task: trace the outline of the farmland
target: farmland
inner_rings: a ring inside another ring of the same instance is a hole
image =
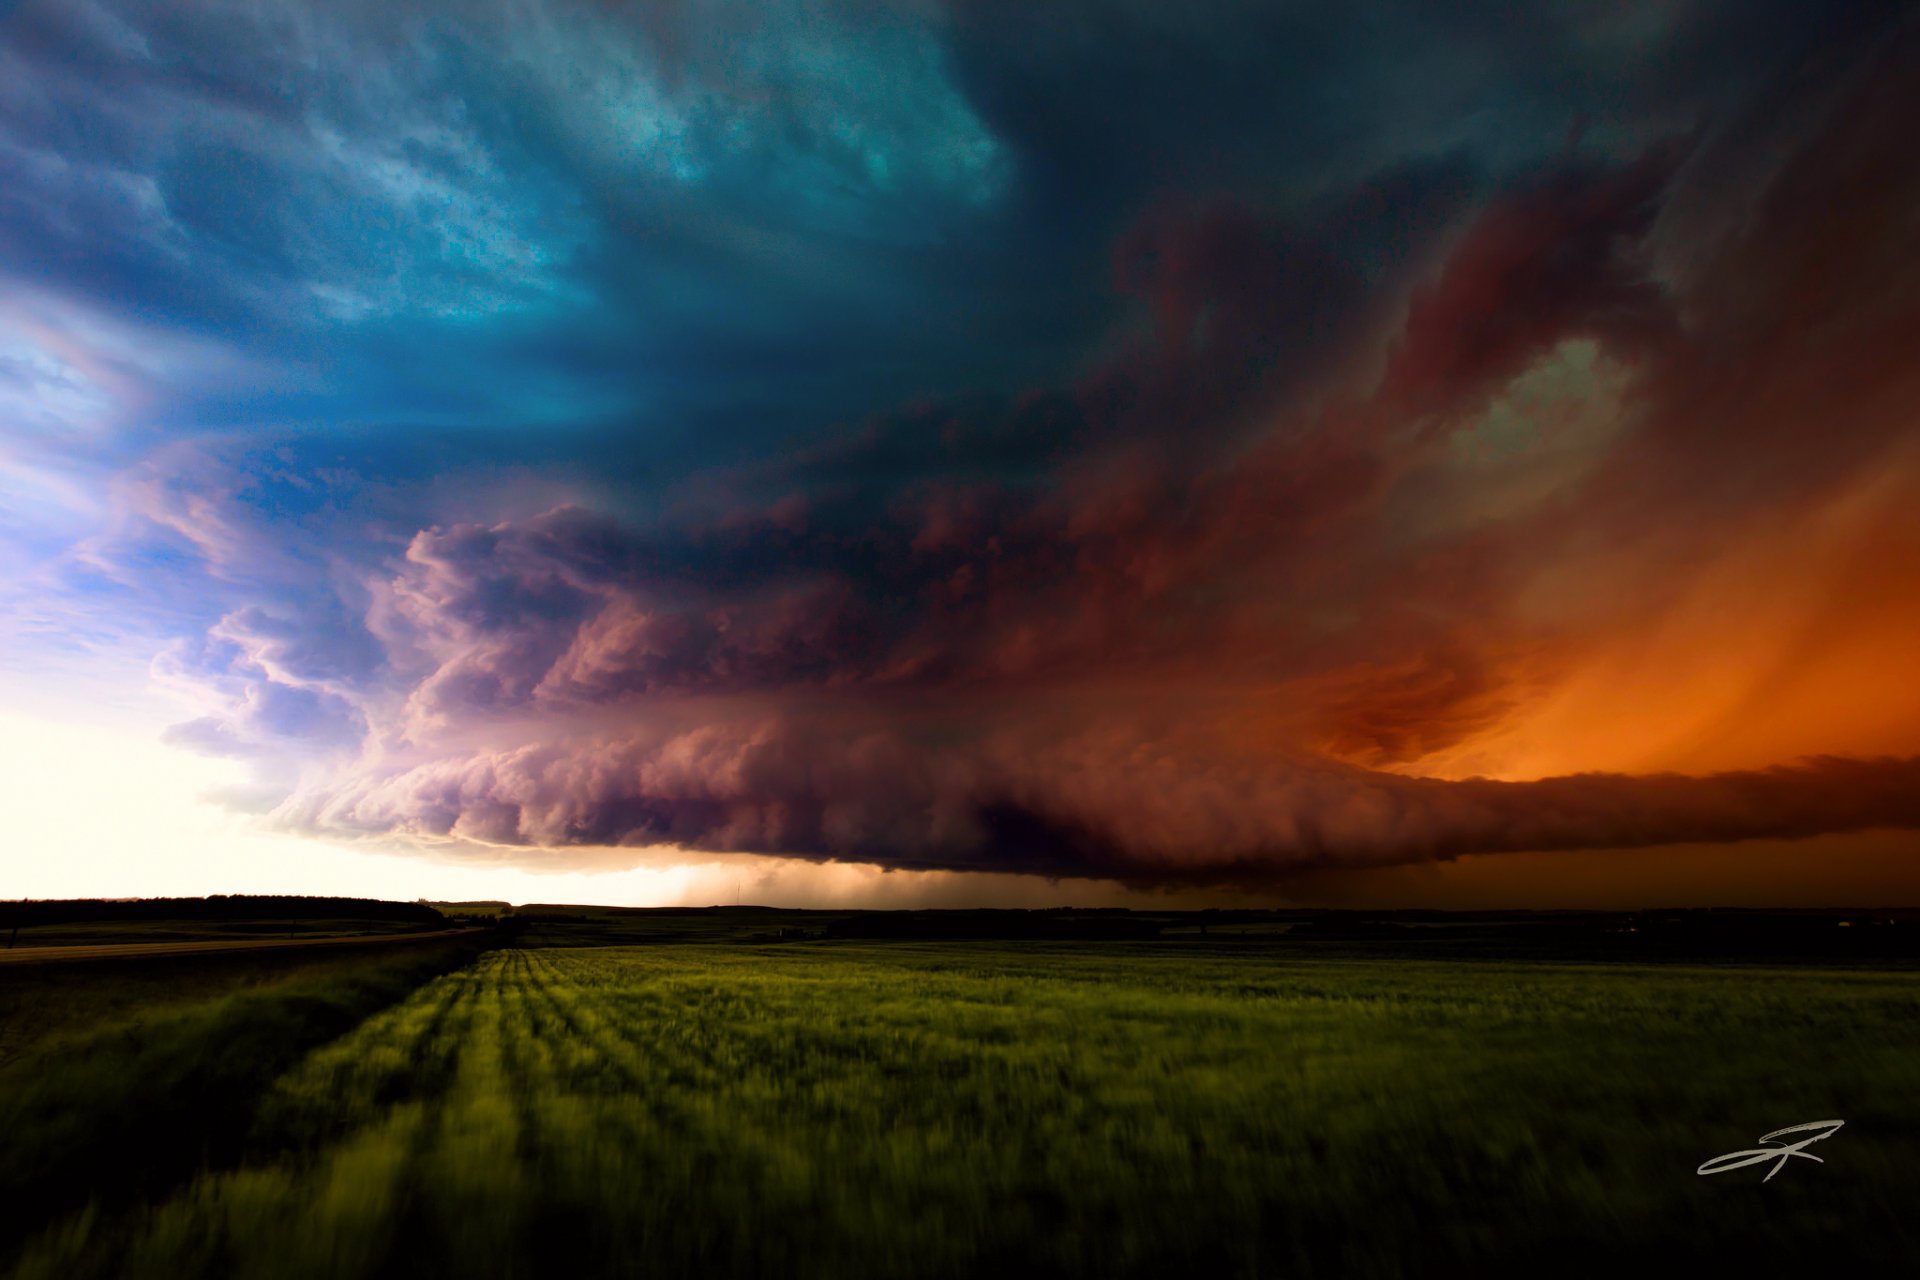
[[[1891,1263],[1920,1255],[1911,1203],[1920,1172],[1920,978],[1898,967],[1592,963],[1291,942],[1283,935],[1153,942],[995,941],[556,945],[614,934],[554,923],[441,976],[295,1061],[261,1088],[239,1149],[149,1196],[62,1214],[26,1243],[17,1276],[627,1275],[1325,1274],[1612,1271],[1636,1258],[1687,1255],[1767,1268],[1799,1255]],[[1763,1187],[1760,1169],[1701,1179],[1695,1166],[1780,1126],[1835,1116],[1847,1128]]]

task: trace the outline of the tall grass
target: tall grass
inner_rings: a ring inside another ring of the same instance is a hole
[[[199,1170],[233,1162],[243,1154],[261,1094],[310,1050],[344,1035],[370,1013],[400,1001],[423,982],[473,958],[480,939],[449,939],[344,955],[253,964],[242,958],[212,961],[161,959],[135,966],[136,982],[122,965],[74,966],[7,974],[11,983],[44,985],[43,996],[69,996],[64,1020],[52,1000],[16,993],[13,1010],[38,1030],[0,1069],[0,1260],[49,1217],[92,1201],[108,1209],[160,1194]],[[150,999],[127,1004],[108,993],[121,980]],[[164,999],[148,988],[169,978],[176,990]]]
[[[209,1173],[145,1209],[69,1216],[34,1242],[18,1276],[751,1276],[1592,1274],[1692,1257],[1768,1271],[1798,1256],[1891,1265],[1920,1255],[1920,988],[1911,974],[1314,958],[1310,953],[1057,944],[923,944],[501,951],[439,980],[299,1062],[266,1093],[245,1168]],[[1848,1123],[1818,1154],[1762,1185],[1762,1170],[1701,1179],[1695,1166],[1785,1124],[1832,1117]]]

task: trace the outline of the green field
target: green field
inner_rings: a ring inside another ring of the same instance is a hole
[[[18,947],[91,946],[110,944],[262,940],[406,934],[444,926],[344,919],[340,920],[246,921],[188,921],[146,925],[108,924],[77,924],[20,930],[15,943]]]
[[[1920,1256],[1920,977],[1895,969],[1581,963],[1399,954],[1270,938],[1153,943],[822,943],[553,947],[557,926],[432,980],[262,1086],[240,1150],[140,1202],[68,1213],[36,1235],[14,1266],[17,1276],[756,1276],[1597,1274],[1711,1257],[1715,1271],[1771,1274],[1796,1259],[1897,1266]],[[1763,1185],[1764,1167],[1703,1179],[1695,1167],[1781,1126],[1833,1117],[1847,1127]]]
[[[489,940],[483,935],[371,943],[346,951],[294,948],[278,952],[0,966],[0,1271],[21,1241],[51,1218],[93,1202],[103,1211],[161,1197],[200,1170],[245,1160],[258,1099],[309,1052],[350,1032],[372,1014],[405,999],[427,981],[470,961]]]

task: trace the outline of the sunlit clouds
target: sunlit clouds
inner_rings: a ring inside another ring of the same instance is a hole
[[[155,827],[144,867],[202,866],[167,826],[271,843],[275,862],[412,868],[475,896],[685,901],[750,891],[766,901],[1122,901],[1150,893],[1504,899],[1498,863],[1544,901],[1556,852],[1591,899],[1619,900],[1592,871],[1610,850],[1635,883],[1727,901],[1794,883],[1793,850],[1870,849],[1872,896],[1910,898],[1915,874],[1890,853],[1920,825],[1920,532],[1917,177],[1905,123],[1920,114],[1920,34],[1877,6],[1574,7],[1495,26],[1413,5],[1396,16],[1123,5],[523,7],[458,15],[284,4],[233,15],[25,3],[0,22],[0,149],[18,176],[0,199],[0,532],[11,681],[95,712],[116,679],[178,708],[161,723],[120,715],[139,774],[25,760]],[[38,807],[36,847],[75,848],[54,807]]]

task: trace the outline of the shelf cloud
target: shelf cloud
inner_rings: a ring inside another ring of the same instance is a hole
[[[401,6],[263,6],[239,18],[27,3],[1,21],[0,150],[17,176],[0,200],[0,308],[0,406],[16,406],[0,550],[17,572],[17,643],[51,654],[76,635],[148,647],[154,680],[191,706],[169,742],[250,762],[252,806],[285,830],[570,866],[587,851],[640,845],[1168,885],[1277,884],[1297,874],[1505,852],[1624,848],[1920,827],[1920,699],[1906,639],[1920,623],[1920,362],[1919,179],[1908,134],[1920,111],[1920,28],[1893,6],[1574,6],[1501,24],[1411,5],[1391,24],[1337,7],[1126,5],[531,6],[430,17]]]

